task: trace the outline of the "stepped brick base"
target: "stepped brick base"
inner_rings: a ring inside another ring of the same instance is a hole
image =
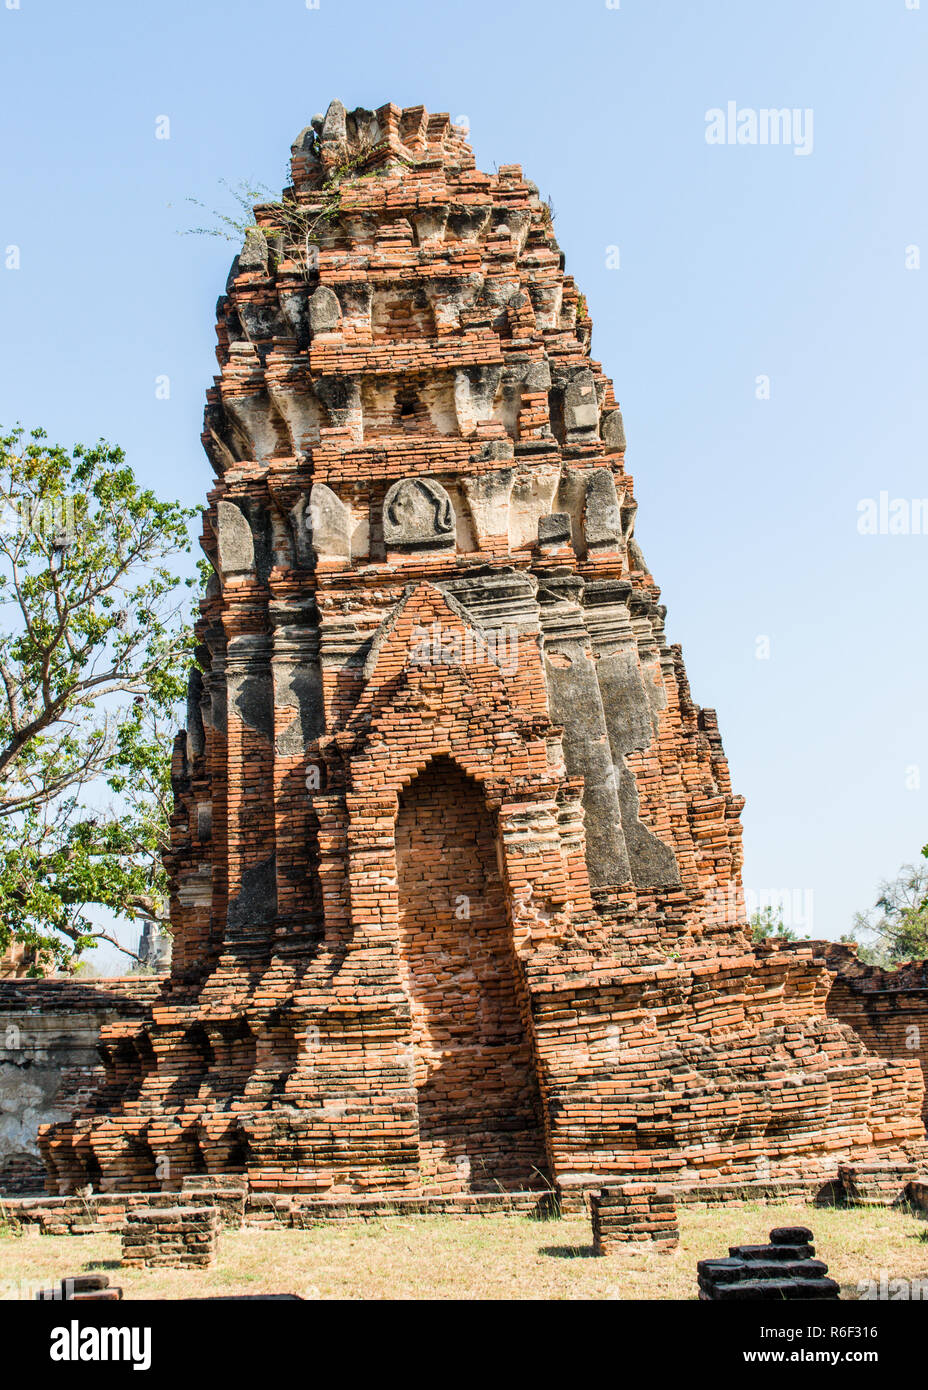
[[[731,1247],[729,1258],[703,1260],[698,1263],[699,1299],[706,1301],[838,1300],[840,1286],[827,1276],[827,1265],[813,1258],[815,1254],[811,1231],[803,1226],[772,1229],[769,1244]]]
[[[666,1186],[648,1183],[633,1183],[604,1189],[590,1196],[594,1252],[598,1255],[608,1255],[632,1242],[647,1243],[659,1251],[670,1252],[679,1244],[679,1232],[673,1190]]]
[[[96,1045],[103,1024],[121,1021],[138,1028],[151,1019],[150,1004],[158,995],[164,981],[137,975],[93,980],[12,978],[0,979],[0,1195],[40,1193],[46,1190],[46,1169],[38,1150],[38,1126],[81,1111],[106,1080]]]

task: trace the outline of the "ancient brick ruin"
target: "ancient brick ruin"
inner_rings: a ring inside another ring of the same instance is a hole
[[[203,605],[186,729],[174,748],[173,969],[148,1020],[120,1020],[103,1029],[107,1087],[73,1121],[46,1129],[42,1142],[51,1191],[177,1188],[197,1175],[244,1174],[253,1193],[434,1195],[558,1187],[566,1194],[645,1179],[665,1183],[834,1179],[839,1161],[918,1165],[925,1150],[919,1061],[874,1057],[850,1028],[825,1015],[830,978],[810,950],[752,949],[740,911],[741,799],[733,793],[714,714],[692,702],[679,648],[667,645],[660,593],[634,536],[636,503],[614,389],[590,354],[591,321],[554,238],[549,209],[516,164],[481,174],[461,131],[420,107],[349,113],[335,102],[293,145],[292,184],[282,205],[262,205],[218,307],[219,376],[208,397],[204,442],[218,478],[205,515],[203,545],[216,570]]]
[[[110,1022],[125,1021],[131,1033],[151,1020],[150,1006],[158,994],[161,982],[151,977],[137,975],[96,980],[75,978],[37,979],[10,977],[0,979],[0,1194],[43,1192],[46,1172],[38,1149],[38,1132],[42,1125],[67,1120],[86,1106],[107,1077],[97,1049],[101,1029]]]
[[[868,965],[858,959],[856,947],[834,941],[816,941],[811,944],[815,954],[836,977],[828,996],[827,1009],[830,1015],[851,1026],[872,1052],[885,1057],[918,1059],[924,1075],[928,1079],[928,960],[907,961],[890,970]],[[928,1123],[928,1092],[927,1088],[922,1117]]]
[[[0,954],[0,979],[13,978],[20,978],[27,975],[35,955],[21,943],[11,942]]]
[[[210,1267],[216,1260],[219,1230],[218,1211],[212,1206],[175,1206],[167,1208],[152,1208],[130,1212],[121,1235],[121,1264],[126,1267],[138,1266],[159,1267]]]
[[[631,1243],[648,1246],[662,1253],[668,1253],[679,1245],[679,1230],[674,1190],[670,1185],[647,1182],[638,1182],[613,1186],[589,1194],[594,1254],[601,1256],[610,1254]]]

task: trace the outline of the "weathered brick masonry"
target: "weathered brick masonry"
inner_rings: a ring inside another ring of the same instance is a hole
[[[588,1195],[592,1222],[593,1246],[595,1255],[607,1255],[629,1243],[646,1243],[663,1252],[673,1250],[679,1243],[679,1232],[674,1190],[671,1186],[645,1182],[616,1185]]]
[[[752,950],[740,913],[740,798],[733,793],[714,714],[692,702],[679,649],[666,644],[661,597],[633,534],[636,507],[614,388],[589,353],[591,322],[552,233],[549,210],[515,164],[481,174],[459,129],[419,107],[348,113],[336,102],[297,139],[284,205],[263,205],[218,305],[219,375],[208,397],[204,443],[218,477],[204,519],[203,545],[215,568],[199,622],[201,672],[191,676],[187,730],[176,740],[172,872],[175,939],[172,973],[147,1025],[117,1024],[110,1041],[135,1058],[119,1099],[47,1131],[42,1142],[52,1189],[178,1186],[185,1176],[237,1172],[268,1192],[440,1194],[559,1183],[568,1192],[644,1178],[663,1181],[833,1179],[839,1160],[913,1162],[924,1141],[919,1063],[873,1056],[849,1028],[825,1015],[829,975],[808,951]]]
[[[815,954],[836,976],[827,999],[828,1014],[851,1026],[872,1052],[884,1057],[919,1060],[924,1076],[928,1079],[928,961],[905,962],[892,970],[866,965],[857,958],[856,947],[829,941],[809,942]],[[928,1095],[927,1091],[922,1118],[928,1122]]]
[[[175,1206],[140,1210],[129,1213],[121,1237],[121,1262],[123,1266],[207,1267],[215,1263],[219,1230],[218,1212],[212,1207]]]
[[[98,1092],[107,1075],[97,1048],[103,1026],[124,1018],[134,1030],[151,1019],[150,1006],[159,993],[161,981],[137,975],[103,980],[0,978],[0,1193],[43,1191],[46,1174],[36,1139],[41,1125],[67,1119],[85,1107]],[[113,1100],[122,1096],[124,1055],[116,1038],[107,1043],[110,1078],[116,1082]]]

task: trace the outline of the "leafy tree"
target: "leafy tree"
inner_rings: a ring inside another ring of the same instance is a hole
[[[879,894],[873,909],[855,914],[853,933],[841,939],[857,945],[859,958],[867,963],[891,967],[903,961],[928,958],[928,863],[903,865],[894,880],[884,880],[879,887]],[[921,852],[928,861],[928,845]]]
[[[160,854],[166,842],[172,726],[192,648],[182,582],[165,563],[190,548],[186,522],[195,513],[139,487],[122,451],[105,443],[67,450],[47,444],[43,431],[15,429],[0,438],[0,821],[0,952],[14,938],[63,967],[102,940],[134,955],[88,917],[87,908],[99,904],[128,919],[164,920],[166,892]]]
[[[761,943],[769,939],[794,941],[799,939],[796,933],[785,925],[781,908],[769,905],[755,911],[747,920],[751,933],[751,939],[756,943]]]

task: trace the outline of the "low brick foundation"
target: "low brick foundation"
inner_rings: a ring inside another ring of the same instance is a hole
[[[701,1260],[698,1264],[699,1299],[705,1301],[838,1300],[839,1285],[827,1276],[827,1265],[815,1258],[812,1232],[803,1226],[772,1229],[769,1244],[730,1247],[729,1258]]]
[[[183,1203],[191,1202],[196,1205],[210,1205],[216,1207],[221,1227],[239,1229],[244,1221],[248,1194],[246,1180],[235,1176],[209,1177],[197,1176],[183,1179],[181,1191]]]
[[[478,1217],[493,1214],[516,1214],[544,1219],[559,1214],[555,1193],[534,1191],[416,1197],[386,1192],[370,1197],[337,1198],[248,1192],[233,1179],[186,1179],[181,1192],[94,1194],[90,1196],[17,1198],[0,1202],[0,1220],[17,1226],[37,1227],[42,1235],[83,1235],[120,1234],[133,1213],[187,1205],[216,1207],[221,1227],[265,1227],[302,1228],[326,1222],[420,1216]]]
[[[602,1190],[590,1196],[594,1254],[607,1255],[631,1242],[649,1243],[661,1251],[670,1251],[679,1244],[679,1231],[673,1190],[665,1184],[636,1183]]]
[[[251,1194],[246,1209],[246,1225],[251,1226],[279,1226],[301,1228],[321,1223],[417,1216],[442,1216],[461,1218],[501,1214],[529,1216],[542,1219],[559,1214],[555,1194],[528,1191],[472,1194],[452,1194],[430,1197],[411,1197],[386,1193],[370,1197],[329,1198]]]
[[[839,1164],[838,1183],[844,1202],[850,1205],[868,1205],[891,1206],[905,1202],[907,1188],[916,1176],[914,1169],[898,1165],[876,1164]]]
[[[899,1165],[843,1165],[831,1181],[811,1180],[734,1182],[714,1181],[688,1185],[652,1184],[630,1181],[595,1191],[578,1186],[540,1193],[535,1191],[417,1196],[387,1191],[362,1197],[348,1194],[340,1197],[247,1191],[244,1179],[232,1177],[192,1177],[185,1179],[180,1192],[99,1193],[83,1196],[0,1199],[0,1223],[36,1229],[43,1235],[121,1234],[131,1213],[187,1205],[215,1207],[222,1228],[304,1228],[319,1224],[377,1219],[444,1216],[460,1219],[502,1214],[526,1216],[538,1219],[592,1215],[593,1198],[603,1207],[602,1196],[645,1187],[670,1191],[675,1207],[709,1207],[724,1204],[803,1202],[807,1204],[894,1205],[907,1201],[928,1213],[928,1176]]]
[[[175,1206],[130,1212],[122,1236],[122,1265],[130,1266],[208,1267],[214,1263],[217,1251],[219,1219],[216,1207],[185,1207]]]
[[[836,1168],[830,1178],[738,1180],[713,1180],[697,1183],[671,1184],[677,1206],[706,1206],[750,1202],[798,1202],[827,1205],[841,1200]],[[589,1214],[591,1196],[602,1189],[602,1183],[589,1178],[558,1185],[557,1194],[560,1213],[565,1216],[580,1216]],[[609,1186],[623,1186],[627,1182],[640,1182],[640,1178],[622,1177]],[[899,1189],[901,1194],[905,1182],[902,1178]]]
[[[126,1228],[131,1214],[187,1205],[216,1208],[221,1227],[240,1228],[245,1219],[246,1192],[243,1185],[235,1185],[233,1179],[210,1187],[185,1184],[182,1192],[150,1192],[95,1194],[88,1196],[23,1198],[0,1201],[0,1219],[17,1226],[38,1227],[42,1235],[84,1235],[119,1234]]]

